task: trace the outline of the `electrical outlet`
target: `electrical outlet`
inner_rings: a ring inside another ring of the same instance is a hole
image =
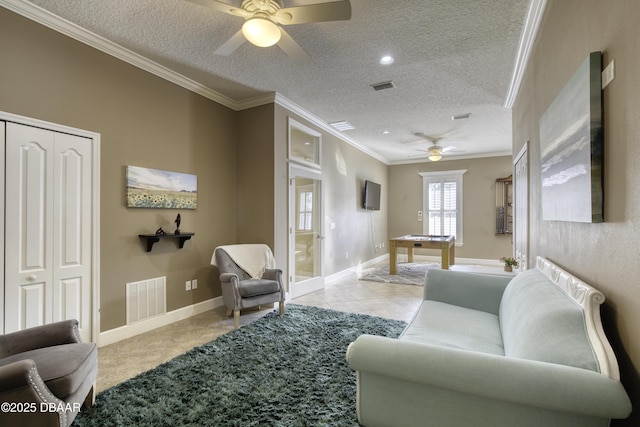
[[[186,281],[185,284],[185,289],[186,291],[190,291],[192,289],[192,285],[191,281]]]
[[[192,289],[197,289],[197,281],[198,283],[197,279],[193,279],[191,283],[192,283]]]

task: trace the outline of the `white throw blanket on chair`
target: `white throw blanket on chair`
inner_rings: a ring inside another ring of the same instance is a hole
[[[275,268],[275,260],[271,249],[266,244],[239,244],[237,245],[229,245],[216,247],[212,257],[211,264],[216,266],[216,260],[215,251],[220,249],[224,250],[235,263],[253,278],[261,278],[266,268]]]

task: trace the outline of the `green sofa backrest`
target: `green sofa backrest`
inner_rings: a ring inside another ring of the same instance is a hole
[[[505,356],[565,365],[600,372],[596,356],[589,342],[582,308],[570,299],[539,270],[534,268],[518,274],[506,288],[501,301],[499,317],[505,352]]]

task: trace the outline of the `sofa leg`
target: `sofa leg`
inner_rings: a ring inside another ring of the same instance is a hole
[[[89,392],[85,398],[84,402],[84,406],[89,407],[93,407],[95,404],[95,397],[96,383],[95,381]]]
[[[234,317],[234,327],[235,329],[239,328],[239,322],[240,314],[240,310],[235,310],[233,311]]]
[[[281,316],[284,315],[285,305],[284,301],[280,301],[279,304],[279,312]]]

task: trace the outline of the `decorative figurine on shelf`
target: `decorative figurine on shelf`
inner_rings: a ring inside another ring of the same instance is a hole
[[[167,233],[161,228],[163,227],[161,227],[157,229],[155,233],[157,235],[164,235]]]
[[[176,218],[174,222],[176,223],[176,227],[175,234],[177,235],[181,234],[179,229],[181,221],[181,217],[179,213],[178,213]]]

